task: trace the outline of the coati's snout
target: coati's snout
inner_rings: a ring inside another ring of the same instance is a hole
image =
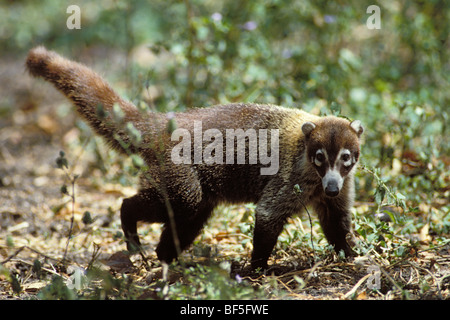
[[[308,159],[322,180],[322,185],[325,195],[329,197],[334,197],[338,196],[344,184],[345,179],[352,170],[359,158],[359,138],[363,132],[363,128],[359,120],[351,122],[338,118],[331,121],[323,121],[316,124],[311,122],[307,122],[303,124],[302,128],[305,138]]]
[[[332,197],[338,196],[341,189],[343,185],[344,177],[341,176],[340,173],[335,170],[328,170],[324,177],[322,179],[322,184],[324,191],[327,196]]]

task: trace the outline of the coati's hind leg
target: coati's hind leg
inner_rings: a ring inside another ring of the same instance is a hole
[[[177,173],[175,176],[165,175],[166,191],[168,203],[164,199],[164,197],[161,192],[150,186],[141,190],[138,194],[130,198],[124,200],[121,210],[122,227],[126,238],[128,250],[135,251],[140,248],[140,242],[137,233],[137,222],[142,221],[151,223],[156,222],[160,222],[165,224],[158,246],[156,250],[159,260],[169,262],[175,259],[181,251],[189,246],[198,234],[214,208],[214,204],[208,202],[202,192],[201,186],[195,172],[190,168],[181,166],[172,171]],[[147,182],[144,178],[141,183],[146,186]],[[173,230],[176,230],[176,235],[173,234]],[[175,221],[173,227],[171,221]]]
[[[167,217],[165,204],[161,202],[156,194],[150,190],[142,190],[136,195],[132,197],[124,199],[121,208],[121,222],[127,245],[127,249],[132,252],[135,252],[139,250],[141,244],[137,232],[137,221],[143,221],[151,223],[158,222],[165,222]]]
[[[315,202],[313,206],[319,218],[322,229],[329,243],[334,246],[335,251],[339,254],[340,250],[344,251],[346,257],[350,257],[355,255],[355,253],[347,242],[347,234],[352,233],[351,218],[351,213],[345,200],[337,198],[338,199],[329,199]]]
[[[191,244],[199,233],[211,214],[214,208],[212,205],[202,205],[200,204],[198,209],[193,209],[173,204],[175,226],[173,227],[170,220],[165,224],[164,229],[161,235],[159,243],[156,250],[159,260],[169,263],[177,258],[179,254]],[[174,237],[173,230],[177,231]]]

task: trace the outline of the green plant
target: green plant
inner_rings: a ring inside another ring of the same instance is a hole
[[[186,266],[182,263],[173,267],[172,272],[179,272],[181,275],[181,280],[171,284],[164,282],[156,282],[152,287],[157,291],[160,298],[173,300],[184,299],[217,299],[221,300],[240,299],[253,299],[256,297],[263,297],[262,293],[255,288],[248,282],[244,280],[237,274],[234,279],[230,277],[230,262],[224,262],[217,263],[212,262],[208,265],[197,264],[194,266]]]
[[[66,248],[64,253],[63,260],[64,261],[66,260],[67,252],[69,245],[70,240],[72,236],[74,222],[75,204],[76,200],[75,191],[75,183],[79,176],[75,174],[73,174],[68,170],[69,166],[68,161],[65,157],[65,153],[62,151],[60,151],[59,156],[56,160],[56,164],[58,168],[63,170],[65,174],[71,185],[71,191],[69,192],[67,187],[65,184],[60,188],[62,194],[70,197],[72,206],[72,213],[70,222],[69,233],[67,239]]]

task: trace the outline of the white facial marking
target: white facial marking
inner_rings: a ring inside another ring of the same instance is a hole
[[[352,163],[354,158],[352,159],[350,150],[346,149],[341,149],[340,154],[340,158],[337,159],[341,159],[339,160],[343,161],[343,166],[347,167],[351,166]]]
[[[328,154],[327,156],[326,150],[322,149],[318,149],[316,152],[315,159],[314,157],[314,162],[316,166],[321,166],[325,160],[326,161],[328,158]]]

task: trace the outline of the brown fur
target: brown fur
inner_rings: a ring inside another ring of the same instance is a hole
[[[326,237],[337,251],[342,250],[348,255],[353,252],[345,240],[346,233],[351,232],[350,211],[353,200],[353,171],[349,171],[339,196],[331,198],[326,196],[321,186],[321,176],[310,160],[309,151],[320,145],[330,149],[344,146],[359,154],[359,136],[363,132],[353,128],[348,120],[334,117],[318,117],[297,109],[289,109],[272,105],[238,104],[221,105],[203,109],[193,109],[183,113],[175,113],[174,118],[177,128],[183,128],[193,133],[194,121],[202,121],[203,131],[214,128],[225,134],[226,129],[279,129],[279,171],[273,175],[260,175],[261,164],[174,164],[171,160],[171,150],[179,142],[170,140],[170,134],[167,129],[169,119],[165,114],[140,112],[134,105],[120,98],[101,77],[85,66],[66,59],[42,47],[30,50],[26,64],[29,71],[33,76],[39,76],[52,83],[74,103],[78,112],[98,134],[104,137],[112,147],[125,153],[139,153],[149,168],[141,177],[140,189],[137,195],[124,200],[121,210],[122,225],[129,249],[140,245],[136,227],[137,221],[160,222],[166,224],[156,251],[160,260],[169,262],[177,257],[180,252],[191,244],[216,206],[221,203],[253,202],[257,204],[252,267],[267,267],[267,261],[286,220],[291,215],[302,211],[304,205],[311,204],[318,214]],[[128,121],[142,133],[142,140],[134,143],[125,127]],[[118,104],[125,115],[123,120],[118,122],[114,119],[112,111],[114,104]],[[309,132],[301,130],[306,121],[314,123]],[[303,192],[299,195],[292,191],[297,183]],[[103,117],[98,115],[99,105],[108,113]]]

